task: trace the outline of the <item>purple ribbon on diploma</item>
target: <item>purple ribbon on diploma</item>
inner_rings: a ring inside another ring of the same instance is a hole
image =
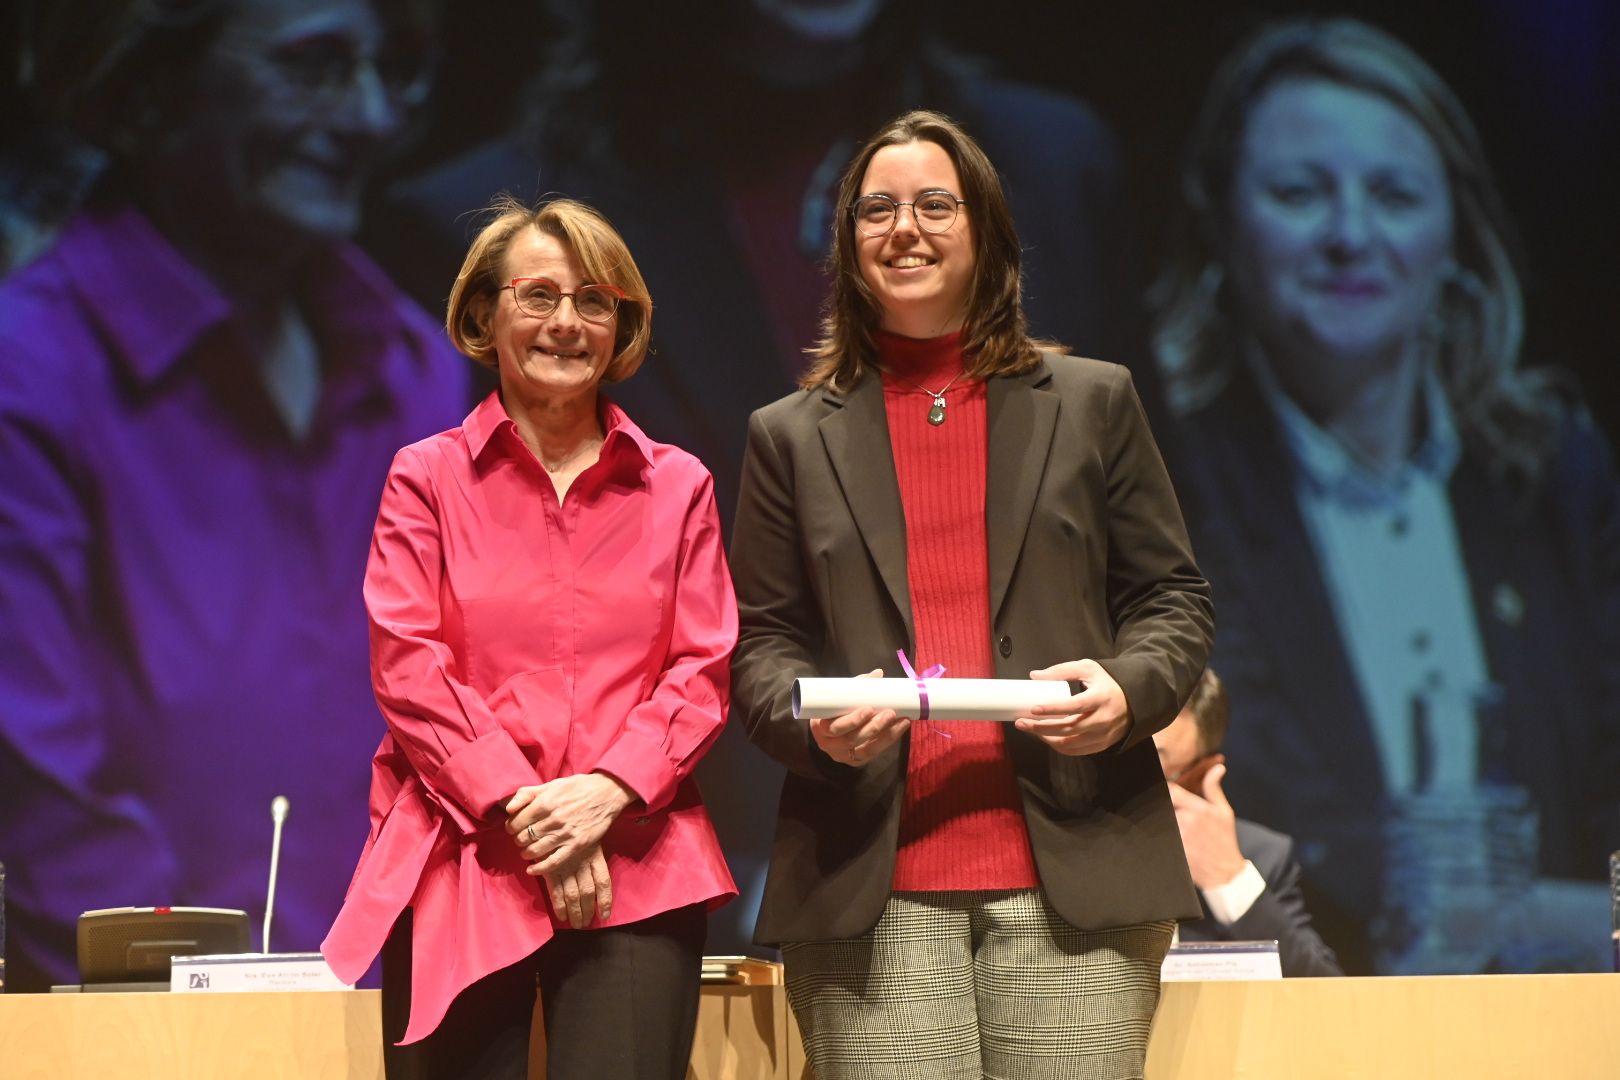
[[[937,663],[931,666],[920,675],[915,671],[904,650],[896,650],[900,664],[908,677],[915,681],[919,694],[919,721],[927,723],[929,719],[929,704],[926,680],[942,676],[947,669],[942,665]],[[949,733],[935,727],[935,731],[947,738],[953,737]]]

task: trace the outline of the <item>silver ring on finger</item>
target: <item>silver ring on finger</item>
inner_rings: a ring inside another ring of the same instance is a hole
[[[535,843],[538,842],[538,837],[535,831],[534,826],[532,823],[527,826],[527,834],[531,843]]]

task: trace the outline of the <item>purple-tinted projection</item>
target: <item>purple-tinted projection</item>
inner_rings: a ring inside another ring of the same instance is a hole
[[[1023,300],[1032,332],[1133,369],[1217,606],[1214,662],[1232,697],[1226,790],[1238,815],[1294,836],[1314,924],[1350,972],[1594,968],[1608,964],[1609,913],[1597,887],[1620,832],[1620,526],[1611,448],[1620,410],[1611,382],[1620,174],[1620,8],[1599,0],[1492,0],[1464,19],[1445,6],[1348,0],[1339,7],[1381,25],[1276,18],[1278,4],[1065,5],[959,0],[161,0],[16,0],[0,7],[0,862],[7,868],[8,989],[72,979],[74,919],[86,907],[178,903],[262,909],[272,797],[290,796],[273,949],[314,948],[337,910],[364,838],[366,763],[385,729],[370,690],[360,578],[385,473],[396,448],[459,423],[473,403],[468,369],[437,325],[477,216],[498,192],[574,196],[607,213],[630,245],[657,301],[653,348],[637,378],[609,392],[651,436],[693,453],[714,473],[721,518],[730,525],[749,412],[787,393],[818,330],[837,179],[860,137],[908,107],[939,109],[963,125],[997,162],[1023,245]],[[749,950],[781,771],[729,729],[699,767],[700,785],[743,897],[710,922],[710,952]]]
[[[454,423],[466,406],[466,369],[435,326],[346,238],[357,228],[362,184],[425,86],[420,72],[396,61],[394,28],[365,0],[244,0],[236,3],[92,4],[102,22],[77,9],[100,49],[61,103],[87,139],[109,154],[98,185],[51,246],[0,284],[0,853],[9,873],[10,990],[74,981],[74,924],[81,910],[110,906],[183,904],[263,910],[273,796],[290,798],[272,949],[315,949],[337,909],[363,836],[367,759],[383,730],[369,686],[360,581],[382,478],[399,445]]]

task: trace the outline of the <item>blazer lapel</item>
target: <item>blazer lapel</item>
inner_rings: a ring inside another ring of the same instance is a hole
[[[987,384],[987,414],[988,440],[986,510],[991,620],[995,620],[1005,596],[1023,544],[1043,478],[1055,429],[1059,405],[1058,395],[1043,390],[1052,376],[1044,358],[1032,371],[1017,376],[991,378]]]
[[[834,472],[857,528],[905,625],[908,647],[914,645],[914,629],[908,589],[905,520],[890,445],[880,379],[868,372],[844,395],[829,391],[824,398],[835,410],[819,422],[820,433]]]

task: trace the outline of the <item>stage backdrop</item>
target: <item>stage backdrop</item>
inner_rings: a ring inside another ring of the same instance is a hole
[[[8,7],[0,176],[0,858],[6,866],[11,989],[71,978],[75,916],[92,907],[182,903],[262,910],[273,796],[290,796],[273,948],[314,949],[331,922],[366,834],[367,762],[385,728],[370,696],[360,579],[382,479],[397,447],[456,424],[490,386],[436,326],[478,210],[496,194],[577,196],[604,210],[628,239],[655,299],[654,352],[634,379],[609,391],[652,436],[689,448],[711,468],[729,526],[748,413],[791,390],[817,326],[838,174],[861,138],[903,108],[934,107],[962,121],[1000,168],[1025,247],[1025,299],[1034,332],[1132,369],[1172,468],[1217,606],[1216,665],[1232,694],[1228,793],[1239,813],[1294,835],[1316,920],[1351,972],[1590,970],[1603,965],[1609,930],[1600,879],[1620,828],[1620,506],[1611,452],[1620,412],[1612,375],[1620,178],[1620,16],[1603,0],[1492,0],[1469,9],[1411,3],[1071,5],[851,0],[842,3],[470,2],[339,0],[91,0],[74,6],[31,0]],[[779,773],[732,728],[701,767],[700,780],[745,897],[713,917],[710,952],[746,951],[772,830]]]

